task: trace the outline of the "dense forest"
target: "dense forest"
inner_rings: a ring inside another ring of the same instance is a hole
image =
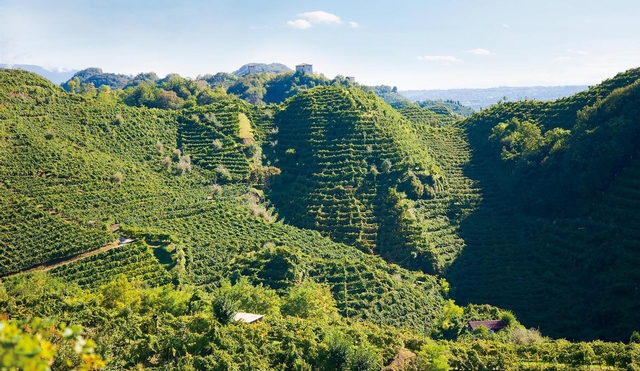
[[[20,369],[285,370],[543,370],[604,368],[635,371],[640,363],[640,305],[637,296],[637,169],[638,70],[628,71],[574,96],[551,102],[505,102],[464,119],[455,102],[414,103],[399,99],[388,103],[396,88],[359,86],[344,78],[291,72],[205,75],[193,80],[171,74],[161,79],[152,73],[129,76],[105,74],[99,69],[83,70],[61,88],[29,72],[0,69],[0,247],[0,350],[3,367]],[[242,312],[264,316],[256,323],[237,320]]]

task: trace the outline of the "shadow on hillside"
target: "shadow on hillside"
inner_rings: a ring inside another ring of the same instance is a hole
[[[476,182],[481,191],[481,199],[475,211],[461,222],[459,236],[464,239],[466,247],[449,268],[445,275],[451,285],[454,298],[461,304],[489,304],[505,309],[512,310],[523,325],[540,329],[544,335],[582,340],[599,338],[609,340],[627,340],[631,329],[625,329],[623,324],[615,325],[616,319],[621,317],[620,309],[609,303],[603,303],[604,296],[597,290],[602,284],[594,273],[592,265],[606,258],[602,246],[609,231],[601,225],[585,220],[561,220],[534,218],[519,211],[492,171],[486,154],[477,150],[463,171],[465,175]],[[481,148],[482,143],[472,143],[472,148]]]

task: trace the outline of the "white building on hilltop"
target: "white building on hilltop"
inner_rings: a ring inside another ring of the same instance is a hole
[[[300,72],[304,73],[313,74],[313,66],[312,64],[302,63],[304,64],[296,65],[296,73]]]

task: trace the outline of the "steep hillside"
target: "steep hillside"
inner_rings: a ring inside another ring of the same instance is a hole
[[[574,338],[624,339],[639,320],[635,284],[640,279],[634,266],[637,259],[636,226],[632,211],[638,201],[633,190],[638,149],[637,132],[638,82],[640,69],[625,72],[583,93],[554,102],[527,102],[503,104],[475,115],[463,123],[473,150],[465,175],[479,184],[481,199],[478,208],[460,227],[460,235],[468,246],[446,274],[455,292],[455,297],[464,302],[485,302],[514,310],[525,324],[537,324],[545,333]]]
[[[318,230],[332,239],[357,246],[364,251],[376,253],[392,261],[433,273],[442,271],[462,249],[461,240],[455,236],[455,227],[464,216],[463,209],[471,202],[465,194],[473,191],[455,189],[456,166],[448,162],[452,155],[457,162],[465,157],[456,158],[460,150],[464,151],[465,144],[457,139],[452,117],[441,116],[416,106],[406,107],[400,110],[406,118],[379,99],[358,89],[332,87],[315,89],[297,95],[275,116],[275,123],[279,131],[272,139],[271,161],[283,171],[271,188],[270,196],[280,215],[289,223]],[[440,165],[448,167],[443,174]],[[442,156],[442,162],[435,159]]]

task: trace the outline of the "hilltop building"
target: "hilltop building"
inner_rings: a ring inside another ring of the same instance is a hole
[[[312,64],[302,63],[304,64],[296,65],[296,73],[300,72],[304,73],[313,74],[313,66]]]
[[[355,77],[351,76],[347,76],[346,79],[347,80],[351,82],[351,83],[355,83],[356,81]]]
[[[256,65],[254,64],[248,64],[247,67],[247,74],[252,74],[256,73]]]

